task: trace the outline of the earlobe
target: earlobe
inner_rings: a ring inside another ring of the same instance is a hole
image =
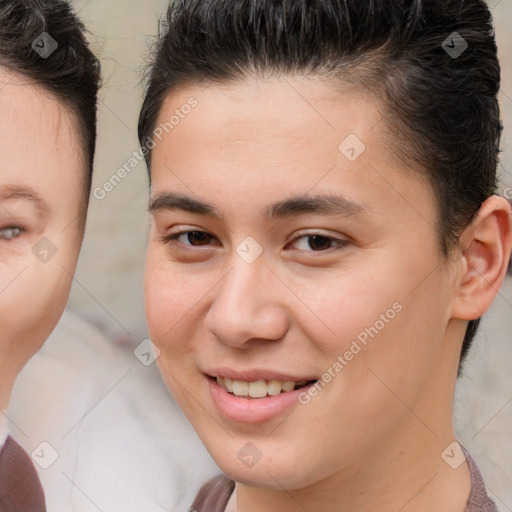
[[[483,203],[476,218],[466,229],[461,237],[461,242],[466,248],[463,252],[462,268],[457,285],[457,293],[453,317],[466,320],[477,319],[485,313],[500,290],[506,274],[512,248],[512,213],[510,203],[505,199],[498,196],[492,196]]]

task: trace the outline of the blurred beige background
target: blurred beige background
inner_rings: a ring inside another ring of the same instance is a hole
[[[91,196],[87,230],[75,283],[72,291],[70,308],[104,327],[109,333],[134,343],[145,338],[145,325],[142,295],[142,276],[149,217],[147,213],[148,185],[146,165],[141,161],[119,185],[102,199]],[[93,188],[102,186],[139,148],[136,131],[138,115],[142,100],[142,72],[148,57],[148,50],[154,42],[160,16],[165,12],[168,2],[164,0],[147,0],[142,2],[134,0],[82,0],[72,2],[91,34],[92,48],[101,59],[104,85],[100,93],[99,114],[99,134]]]
[[[149,217],[147,213],[148,183],[145,164],[141,161],[123,181],[102,199],[92,196],[85,240],[69,306],[71,310],[102,328],[111,338],[127,348],[136,345],[146,337],[142,293],[143,266]],[[166,10],[167,0],[77,0],[72,2],[90,31],[93,49],[102,59],[104,84],[101,94],[99,117],[99,140],[93,188],[100,187],[138,150],[136,131],[138,113],[142,99],[141,77],[148,50],[154,41],[159,19]],[[512,512],[512,374],[510,367],[512,360],[512,281],[510,277],[484,322],[477,343],[466,366],[466,373],[460,381],[456,402],[456,425],[461,440],[478,461],[489,485],[489,491],[503,512]],[[501,101],[505,130],[502,147],[502,188],[512,200],[512,30],[512,0],[495,0],[489,3],[495,19],[503,79]]]

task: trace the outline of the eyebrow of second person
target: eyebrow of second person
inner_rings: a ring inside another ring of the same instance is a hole
[[[350,216],[361,215],[371,210],[361,203],[351,201],[341,196],[335,195],[324,195],[308,196],[302,195],[273,203],[261,210],[262,216],[267,220],[276,220],[291,216],[308,214],[321,214]],[[198,199],[185,195],[168,192],[164,192],[153,198],[150,203],[149,210],[152,214],[164,210],[180,209],[192,213],[211,216],[222,221],[222,215],[216,211],[213,206]]]

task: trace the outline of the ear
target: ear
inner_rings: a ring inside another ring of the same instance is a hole
[[[512,211],[510,203],[504,198],[497,196],[491,196],[482,205],[475,219],[465,230],[461,236],[461,243],[464,248],[460,262],[460,271],[458,278],[453,317],[464,320],[471,320],[479,318],[485,313],[500,290],[507,272],[507,268],[512,248]]]

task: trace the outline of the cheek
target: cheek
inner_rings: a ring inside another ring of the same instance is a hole
[[[43,234],[53,239],[52,246],[44,246],[46,252],[38,256],[32,252],[32,244],[21,254],[16,255],[3,253],[3,260],[0,264],[0,290],[0,307],[4,338],[14,345],[21,337],[25,344],[35,347],[34,353],[51,332],[62,314],[67,303],[81,243],[70,229],[69,235],[54,236],[50,229]]]
[[[211,273],[191,274],[181,265],[173,265],[168,259],[163,248],[159,247],[154,243],[150,243],[146,257],[144,276],[144,302],[148,328],[153,341],[161,350],[179,343],[179,347],[187,347],[180,340],[178,334],[199,325],[198,315],[203,311],[206,298],[215,281]]]
[[[356,436],[360,425],[370,422],[382,422],[382,428],[394,424],[403,412],[402,402],[414,407],[421,397],[438,364],[440,357],[443,353],[443,343],[446,326],[448,295],[440,291],[444,285],[439,282],[438,276],[431,275],[432,280],[415,289],[406,282],[391,284],[387,288],[377,288],[371,293],[365,293],[343,312],[339,314],[337,327],[340,331],[346,326],[346,334],[341,335],[337,346],[329,349],[331,357],[328,368],[332,368],[336,361],[331,398],[334,403],[343,403],[351,412],[352,429]],[[434,295],[438,301],[433,305]]]
[[[354,272],[355,277],[348,275],[339,276],[328,283],[319,280],[307,295],[303,295],[310,311],[298,321],[300,328],[314,344],[323,368],[326,382],[334,381],[350,396],[367,397],[371,403],[377,395],[389,393],[375,375],[381,376],[394,389],[405,389],[414,394],[431,373],[441,352],[444,334],[449,318],[448,313],[449,295],[446,284],[436,271],[425,280],[428,272],[418,269],[413,273],[399,273],[392,264],[378,271]],[[383,275],[395,277],[383,279]]]
[[[401,306],[398,302],[401,296],[399,289],[389,282],[380,280],[368,270],[361,272],[351,271],[340,271],[336,276],[331,273],[326,279],[317,278],[302,288],[296,287],[298,296],[308,309],[299,315],[296,309],[295,319],[310,340],[314,340],[318,349],[332,358],[349,350],[353,341],[358,340],[364,345],[377,324],[377,331],[384,331],[394,321]]]
[[[51,333],[63,312],[67,302],[71,285],[71,277],[60,268],[42,270],[36,266],[27,269],[0,297],[3,342],[8,344],[13,348],[12,352],[13,358],[17,350],[21,350],[20,342],[23,341],[23,349],[30,352],[29,356],[36,352]]]
[[[172,268],[164,254],[160,253],[159,248],[153,248],[150,242],[146,257],[144,276],[144,305],[149,335],[151,340],[162,353],[156,361],[163,379],[176,401],[187,416],[191,415],[190,397],[183,387],[185,382],[187,388],[193,388],[194,384],[190,377],[196,373],[191,371],[189,365],[193,363],[194,359],[188,356],[194,351],[194,329],[200,326],[194,306],[198,307],[198,302],[205,293],[199,284],[196,285],[185,277],[184,273]]]

